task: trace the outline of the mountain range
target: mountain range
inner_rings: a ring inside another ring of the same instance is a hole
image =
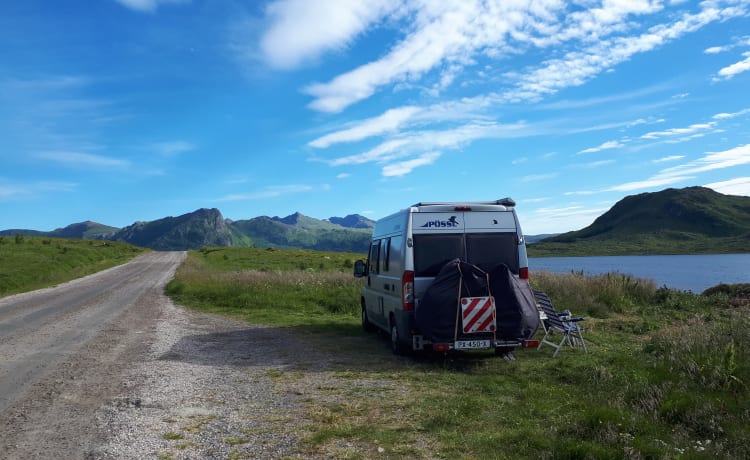
[[[89,221],[74,224],[48,232],[20,229],[0,230],[0,236],[17,234],[33,236],[98,239],[128,242],[135,245],[158,250],[174,250],[197,249],[208,246],[299,248],[334,251],[367,252],[374,221],[360,215],[349,215],[345,217],[332,217],[327,220],[320,220],[297,213],[282,218],[262,216],[246,220],[233,221],[224,218],[219,210],[203,208],[177,217],[169,217],[147,222],[137,222],[121,229]]]
[[[689,187],[627,196],[585,228],[561,234],[526,236],[530,256],[709,253],[750,253],[750,197],[725,195],[704,187]],[[121,229],[89,221],[74,224],[48,232],[14,229],[0,231],[0,235],[23,235],[114,240],[159,250],[198,249],[207,246],[224,246],[296,248],[367,253],[374,221],[357,214],[320,220],[297,213],[284,217],[261,216],[246,220],[226,220],[218,209],[200,209],[187,214],[146,222],[137,222]]]

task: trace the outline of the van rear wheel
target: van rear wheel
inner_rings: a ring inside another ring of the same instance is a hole
[[[404,353],[404,348],[400,338],[397,326],[395,322],[391,322],[390,334],[391,338],[391,349],[394,354],[400,355]]]

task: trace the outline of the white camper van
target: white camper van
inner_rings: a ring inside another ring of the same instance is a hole
[[[456,349],[484,349],[509,350],[522,345],[536,330],[537,323],[533,326],[533,330],[510,338],[499,339],[492,324],[480,331],[469,333],[456,327],[456,334],[449,339],[436,340],[421,331],[415,319],[426,292],[446,264],[454,260],[460,260],[487,272],[499,265],[507,266],[507,274],[528,287],[528,265],[525,243],[515,210],[515,203],[510,197],[487,202],[421,202],[377,221],[373,233],[368,259],[355,262],[354,276],[365,278],[361,295],[362,325],[365,330],[381,329],[389,334],[394,354],[409,350],[420,350],[428,346],[437,351],[446,351]],[[501,304],[504,299],[492,299],[493,303]]]

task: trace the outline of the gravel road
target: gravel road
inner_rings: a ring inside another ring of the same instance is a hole
[[[361,353],[342,358],[341,348],[372,347],[378,338],[357,338],[355,344],[315,344],[315,339],[284,330],[249,325],[218,316],[200,314],[172,304],[162,290],[185,255],[178,252],[156,252],[143,255],[126,264],[57,287],[0,299],[0,457],[10,459],[51,458],[138,459],[143,458],[299,458],[337,456],[341,453],[371,456],[348,442],[306,453],[302,444],[311,407],[322,406],[358,387],[377,392],[380,387],[393,395],[400,391],[393,382],[363,377],[348,378],[343,383],[335,371],[351,366],[362,368],[393,361],[384,344],[371,362],[359,362]]]

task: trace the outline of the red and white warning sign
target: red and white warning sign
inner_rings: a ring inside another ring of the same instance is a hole
[[[496,327],[495,320],[495,302],[493,296],[486,296],[482,297],[467,297],[461,298],[463,333],[494,332]]]

